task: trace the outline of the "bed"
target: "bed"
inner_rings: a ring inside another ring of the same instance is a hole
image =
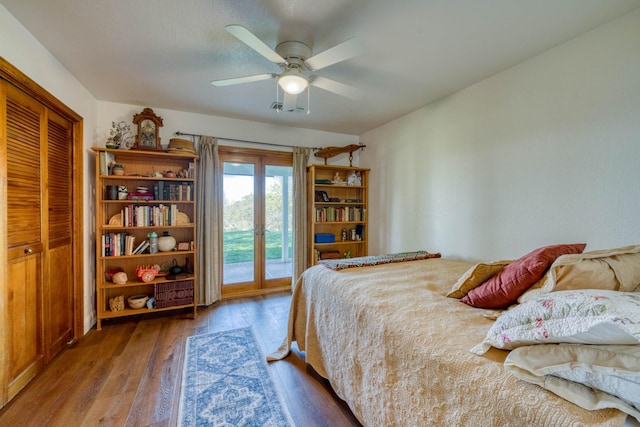
[[[306,362],[320,375],[328,380],[338,396],[344,400],[364,426],[425,426],[429,425],[520,426],[623,426],[628,417],[624,412],[613,408],[586,410],[535,384],[517,377],[505,369],[504,362],[510,352],[492,346],[487,350],[474,353],[470,350],[485,340],[500,311],[476,308],[447,296],[459,279],[477,265],[466,261],[443,258],[430,258],[335,269],[319,264],[305,271],[294,286],[290,311],[288,334],[280,348],[269,356],[269,361],[286,358],[294,341],[305,354]]]

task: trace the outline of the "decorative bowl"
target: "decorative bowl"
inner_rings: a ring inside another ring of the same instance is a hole
[[[128,279],[127,274],[124,272],[116,272],[112,277],[112,279],[113,283],[121,285],[127,283]]]
[[[147,295],[136,295],[129,297],[127,300],[128,304],[132,309],[136,309],[143,308],[149,298]]]

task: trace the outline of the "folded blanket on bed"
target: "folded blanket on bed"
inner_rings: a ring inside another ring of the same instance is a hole
[[[339,270],[352,267],[358,267],[371,266],[381,264],[386,264],[396,262],[400,262],[433,258],[441,258],[441,253],[430,253],[426,251],[415,251],[413,252],[406,252],[374,256],[370,256],[333,260],[325,260],[319,261],[319,264],[323,265],[328,268],[335,270]]]
[[[519,347],[510,352],[504,363],[506,371],[522,380],[536,384],[586,409],[593,410],[605,408],[616,408],[640,420],[640,345],[592,345],[561,343],[559,344],[542,344]]]

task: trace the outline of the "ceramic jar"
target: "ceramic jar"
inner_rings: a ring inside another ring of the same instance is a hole
[[[164,252],[173,251],[176,246],[176,239],[172,236],[170,236],[168,231],[164,231],[162,237],[161,235],[158,239],[158,247],[159,251]]]
[[[112,174],[118,176],[123,176],[124,174],[124,168],[122,164],[115,164],[112,168]]]
[[[170,269],[169,271],[171,275],[178,275],[182,273],[183,273],[183,268],[179,266],[178,267],[177,261],[175,258],[173,261],[173,265]]]

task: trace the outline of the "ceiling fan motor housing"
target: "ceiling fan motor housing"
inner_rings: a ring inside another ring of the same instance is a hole
[[[275,50],[279,55],[287,61],[289,65],[300,69],[304,68],[304,61],[311,56],[311,48],[302,42],[292,41],[286,41],[278,44]]]

